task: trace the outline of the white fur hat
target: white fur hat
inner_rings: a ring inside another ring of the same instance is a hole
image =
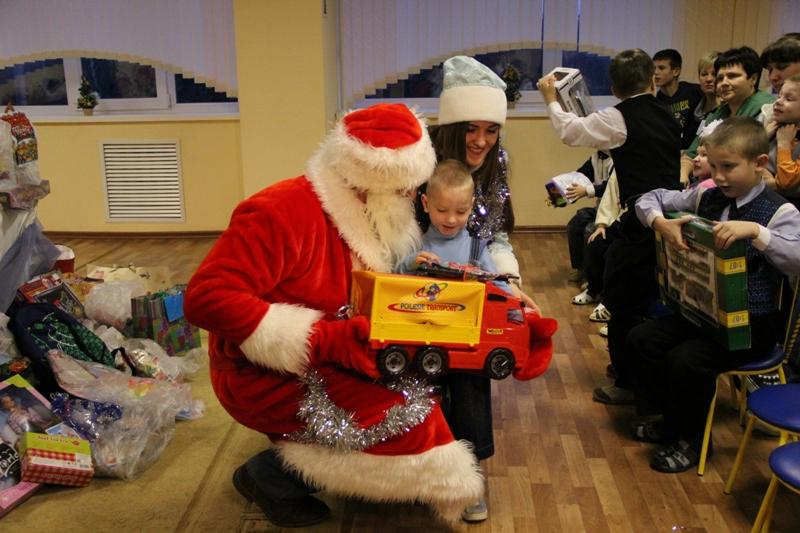
[[[466,56],[455,56],[445,61],[443,67],[444,72],[443,87],[440,97],[439,117],[437,124],[441,125],[469,121],[487,121],[503,125],[506,119],[507,101],[505,94],[506,83],[490,69],[473,58]]]
[[[435,153],[424,120],[402,104],[379,104],[367,108],[351,111],[338,121],[310,162],[311,173],[334,171],[350,186],[363,190],[378,191],[391,191],[416,188],[429,179],[436,163]]]

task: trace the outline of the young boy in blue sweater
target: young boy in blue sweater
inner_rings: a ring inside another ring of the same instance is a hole
[[[713,229],[716,247],[725,249],[738,240],[747,240],[746,255],[751,335],[751,349],[728,351],[710,338],[709,334],[678,314],[646,322],[634,328],[627,338],[626,357],[636,362],[636,402],[640,413],[663,414],[660,422],[638,421],[634,427],[634,439],[665,445],[654,453],[650,465],[655,470],[672,473],[684,471],[697,465],[708,408],[715,391],[715,382],[718,374],[743,365],[767,354],[782,337],[785,326],[778,309],[780,287],[783,276],[800,275],[800,211],[764,184],[760,175],[768,160],[769,139],[762,125],[750,117],[733,117],[724,121],[705,140],[715,188],[694,187],[684,191],[657,190],[644,194],[636,204],[636,212],[641,222],[657,231],[670,246],[686,250],[680,227],[693,218],[666,219],[662,214],[667,211],[689,211],[716,222]]]
[[[431,220],[430,226],[423,236],[420,250],[412,253],[399,264],[396,270],[402,273],[410,273],[417,269],[421,263],[438,263],[444,266],[473,266],[487,272],[496,273],[497,270],[488,250],[487,243],[469,235],[467,224],[474,203],[474,181],[467,166],[457,160],[449,159],[439,163],[427,184],[426,191],[421,197],[422,207]],[[496,285],[521,299],[526,305],[539,311],[532,299],[520,291],[517,285],[496,281]]]

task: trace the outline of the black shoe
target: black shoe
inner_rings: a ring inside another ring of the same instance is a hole
[[[268,497],[259,489],[254,480],[247,471],[245,465],[240,465],[233,474],[233,483],[238,492],[249,501],[256,503],[269,520],[276,526],[285,527],[302,527],[317,524],[329,518],[331,513],[327,505],[313,496],[308,495],[295,499],[277,499]]]

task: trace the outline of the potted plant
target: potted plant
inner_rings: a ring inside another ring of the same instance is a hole
[[[93,115],[93,110],[98,104],[99,98],[97,92],[93,91],[91,84],[85,76],[82,76],[79,91],[80,96],[77,101],[77,107],[83,110],[84,114],[88,116]]]
[[[513,108],[517,100],[521,97],[520,89],[520,73],[518,69],[509,63],[504,69],[501,75],[502,80],[506,83],[506,88],[505,93],[509,108]]]

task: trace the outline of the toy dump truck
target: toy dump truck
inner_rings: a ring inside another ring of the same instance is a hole
[[[452,371],[480,373],[495,379],[505,379],[515,370],[524,366],[529,355],[530,334],[521,301],[489,282],[449,279],[359,271],[354,271],[351,300],[354,314],[368,316],[370,324],[369,348],[376,358],[378,368],[384,376],[398,376],[413,364],[420,376],[433,377]]]

